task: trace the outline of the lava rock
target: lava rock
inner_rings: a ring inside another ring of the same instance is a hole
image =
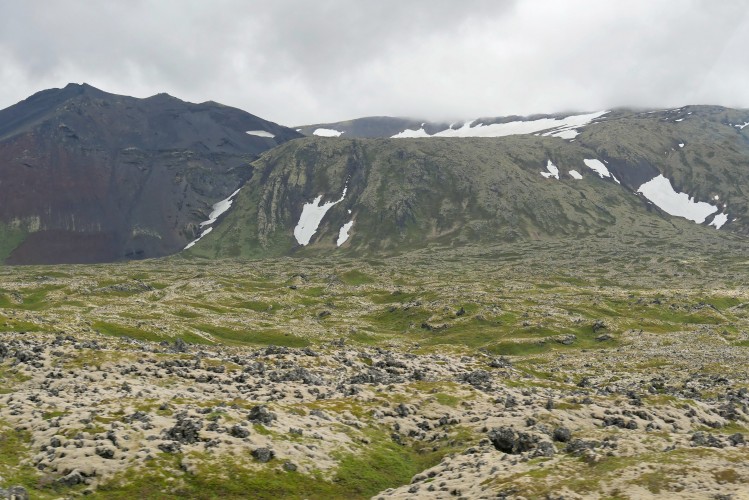
[[[552,457],[556,454],[556,450],[552,442],[548,441],[540,441],[536,446],[533,455],[535,457]]]
[[[460,380],[478,388],[486,386],[491,384],[491,374],[484,370],[476,370],[466,374],[462,374],[459,378]]]
[[[165,432],[168,439],[184,444],[193,444],[199,441],[199,432],[203,425],[201,420],[194,418],[188,418],[185,414],[177,415],[177,423],[170,429]]]
[[[65,486],[73,486],[84,483],[85,480],[82,474],[79,471],[75,470],[58,480],[58,483]]]
[[[113,459],[115,455],[115,450],[109,447],[98,447],[95,449],[95,453],[99,456],[105,459]]]
[[[552,437],[554,441],[561,442],[565,443],[570,441],[571,437],[571,432],[568,428],[564,427],[556,427],[553,432]]]
[[[181,451],[181,445],[175,441],[170,442],[160,443],[158,447],[162,452],[169,453],[177,453]]]
[[[575,439],[568,443],[565,449],[566,452],[575,455],[581,455],[587,451],[591,451],[599,447],[600,447],[600,442],[592,440]]]
[[[13,486],[7,489],[0,488],[0,498],[10,500],[29,500],[30,496],[25,488],[17,485],[18,486]]]
[[[511,368],[512,364],[510,360],[503,356],[499,356],[501,357],[493,358],[487,365],[494,368]]]
[[[577,338],[576,335],[572,334],[568,334],[566,335],[562,335],[555,338],[555,341],[560,344],[565,345],[571,345],[575,342]]]
[[[269,411],[265,405],[258,405],[251,408],[248,413],[248,420],[265,425],[271,424],[277,417],[274,412]]]
[[[497,450],[510,454],[519,454],[534,449],[539,441],[539,437],[523,432],[518,432],[510,427],[505,426],[492,429],[488,433],[488,438]]]
[[[723,448],[724,446],[722,442],[715,436],[706,432],[702,431],[698,431],[693,434],[691,439],[691,443],[692,447],[699,446],[718,448]]]
[[[247,428],[240,425],[235,425],[231,427],[229,433],[230,435],[237,438],[245,438],[249,436],[251,432]]]
[[[607,327],[606,323],[602,320],[597,320],[593,323],[592,328],[594,333],[607,328]]]
[[[734,446],[738,446],[744,444],[745,444],[745,439],[742,433],[735,433],[728,437],[730,443]]]
[[[275,452],[267,448],[258,448],[252,451],[252,456],[258,461],[262,463],[267,463],[275,457]]]

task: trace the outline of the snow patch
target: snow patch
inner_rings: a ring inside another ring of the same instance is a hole
[[[549,136],[557,137],[565,139],[574,139],[580,133],[575,129],[565,129],[557,132],[553,132],[542,134],[545,136]]]
[[[325,203],[320,205],[323,195],[319,195],[312,203],[308,203],[304,205],[299,221],[294,230],[294,235],[297,241],[300,245],[305,246],[310,242],[311,238],[316,232],[321,221],[329,209],[344,199],[347,191],[347,184],[339,200]]]
[[[198,241],[208,234],[213,230],[213,227],[210,227],[205,230],[194,240],[187,245],[184,249],[185,250],[189,249],[190,248],[195,245]]]
[[[581,174],[575,170],[570,170],[569,172],[570,176],[574,178],[575,179],[580,180],[583,178]]]
[[[233,198],[237,195],[241,188],[235,191],[227,198],[216,203],[212,207],[212,211],[209,215],[209,219],[205,221],[200,223],[200,227],[213,224],[217,220],[219,216],[226,212],[232,205],[233,201]]]
[[[200,223],[200,227],[209,226],[216,222],[216,220],[232,206],[233,199],[241,189],[240,187],[228,197],[212,205],[212,210],[209,215],[209,219]],[[213,227],[208,227],[202,231],[198,237],[187,245],[184,249],[185,251],[195,245],[199,240],[212,231]]]
[[[547,165],[546,167],[548,172],[541,172],[541,175],[547,178],[553,177],[557,179],[558,181],[559,177],[559,171],[557,167],[550,161],[552,160],[547,160]]]
[[[340,229],[337,243],[337,247],[339,247],[348,240],[349,236],[349,232],[354,222],[353,220],[343,225]]]
[[[740,125],[738,124],[734,125],[734,127],[736,127],[742,130],[748,125],[749,125],[749,122],[746,122]]]
[[[682,148],[686,145],[683,143],[679,143],[679,147]]]
[[[616,177],[612,175],[608,169],[600,160],[594,159],[584,159],[583,161],[586,166],[598,173],[601,178],[610,177],[616,182],[620,184],[620,183]]]
[[[676,122],[680,122],[684,120],[684,118],[679,118],[681,119],[675,119],[674,121]]]
[[[276,136],[275,135],[269,132],[261,130],[257,130],[253,131],[247,131],[246,133],[250,135],[267,138],[273,138]]]
[[[333,129],[317,128],[313,133],[313,135],[317,136],[326,137],[337,137],[341,136],[344,132],[335,130]]]
[[[423,126],[418,130],[407,129],[391,137],[396,138],[433,137],[499,137],[512,135],[529,134],[546,131],[541,135],[572,139],[580,133],[575,129],[585,126],[609,111],[601,111],[593,113],[578,115],[574,115],[558,119],[552,118],[543,118],[535,120],[509,122],[486,125],[482,123],[472,126],[477,120],[466,121],[460,128],[449,128],[431,135],[426,132]]]
[[[712,226],[716,227],[716,229],[720,229],[728,220],[728,215],[724,213],[719,213],[721,214],[716,215],[710,223],[709,225]]]
[[[423,127],[417,130],[407,129],[392,136],[392,138],[417,138],[432,137],[426,132]]]
[[[706,202],[697,202],[686,193],[680,193],[675,191],[672,186],[670,180],[665,177],[661,174],[640,186],[637,192],[642,194],[650,201],[670,215],[682,217],[693,221],[700,224],[703,223],[708,216],[716,212],[718,208]]]

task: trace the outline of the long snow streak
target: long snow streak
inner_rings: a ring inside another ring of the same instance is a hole
[[[200,223],[200,227],[211,226],[224,213],[232,206],[233,198],[237,195],[241,188],[235,191],[227,198],[212,205],[212,210],[209,215],[209,219]],[[187,245],[184,249],[185,251],[195,245],[198,241],[212,231],[213,227],[208,227],[203,229],[198,237]]]
[[[253,131],[246,131],[247,134],[250,135],[267,138],[273,138],[276,136],[275,135],[269,132],[260,130],[257,130]]]
[[[226,212],[233,204],[233,198],[237,195],[241,188],[235,191],[227,198],[216,203],[212,207],[212,211],[209,215],[209,219],[205,221],[200,224],[201,227],[213,224],[217,220],[219,216]]]
[[[448,137],[500,137],[504,136],[537,133],[543,132],[543,136],[551,136],[571,139],[579,134],[578,128],[585,126],[609,111],[600,111],[593,113],[578,115],[574,115],[562,118],[543,118],[535,120],[519,121],[486,125],[479,123],[474,126],[475,120],[470,121],[458,128],[450,128],[431,135],[424,130],[423,126],[417,130],[405,130],[391,137],[394,138]]]

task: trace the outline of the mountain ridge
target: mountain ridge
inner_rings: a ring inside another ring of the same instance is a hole
[[[221,224],[190,252],[207,257],[303,254],[336,250],[371,254],[383,251],[402,251],[432,244],[451,246],[470,243],[508,243],[517,238],[586,237],[620,232],[632,241],[640,237],[650,240],[687,239],[685,232],[699,233],[698,239],[722,238],[728,233],[747,235],[747,205],[744,191],[749,183],[749,141],[744,131],[731,122],[748,117],[746,111],[707,106],[654,112],[617,110],[606,118],[582,127],[574,139],[530,134],[491,138],[354,139],[313,137],[289,143],[271,151],[254,165],[262,174],[248,182]],[[349,194],[326,209],[308,245],[294,239],[294,228],[299,225],[306,208],[320,210],[339,199],[345,187]],[[699,221],[704,228],[687,219],[696,203],[709,204],[709,214]],[[641,187],[660,176],[669,182],[655,195]],[[334,246],[344,225],[354,220],[347,240],[340,250]],[[683,216],[675,216],[667,211],[674,209]]]
[[[304,255],[335,250],[357,254],[396,253],[424,247],[509,243],[520,238],[590,237],[619,231],[629,238],[657,238],[657,229],[679,240],[698,223],[723,238],[727,233],[749,235],[747,191],[749,166],[749,111],[713,106],[688,106],[664,110],[616,109],[595,113],[492,117],[450,124],[389,117],[369,117],[300,129],[311,137],[234,108],[211,101],[195,104],[161,93],[142,99],[108,93],[86,84],[70,84],[63,88],[43,90],[0,112],[0,258],[8,263],[102,262],[164,256],[189,248],[185,254],[214,257]]]

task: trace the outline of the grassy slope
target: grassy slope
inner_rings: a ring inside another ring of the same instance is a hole
[[[449,247],[479,242],[498,242],[565,237],[611,237],[618,234],[634,241],[647,237],[676,240],[682,237],[712,237],[711,233],[681,219],[664,216],[633,192],[633,188],[600,178],[584,166],[582,159],[614,154],[605,146],[616,134],[616,130],[601,138],[603,131],[584,135],[579,142],[570,143],[553,138],[522,136],[497,139],[350,140],[310,138],[283,145],[256,164],[260,171],[244,188],[233,208],[219,226],[190,251],[189,255],[208,257],[258,257],[290,254],[327,255],[333,251],[349,255],[400,252],[427,246]],[[324,201],[337,200],[348,180],[347,197],[328,211],[310,245],[301,248],[292,236],[303,205],[323,193]],[[334,248],[340,226],[353,219],[354,225],[348,242],[340,249]],[[561,169],[562,180],[544,179],[540,174],[549,158]],[[740,187],[718,188],[730,200],[740,196]],[[573,180],[567,172],[573,169],[583,173],[584,180]],[[744,211],[743,204],[730,202],[731,210]],[[634,161],[628,154],[617,150],[623,161]],[[655,163],[655,167],[667,171],[667,164]]]
[[[25,238],[27,234],[26,232],[20,229],[15,229],[5,226],[0,225],[0,263],[4,262],[9,257],[13,250],[21,244]]]

